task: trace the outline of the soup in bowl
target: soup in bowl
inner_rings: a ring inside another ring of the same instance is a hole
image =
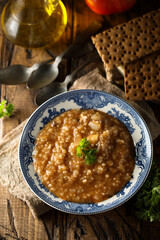
[[[19,148],[19,157],[21,169],[24,177],[26,181],[34,193],[43,201],[47,204],[61,211],[78,214],[92,214],[107,211],[116,207],[125,202],[133,196],[143,184],[149,172],[152,161],[152,141],[149,131],[145,122],[136,110],[123,100],[111,94],[105,92],[94,90],[77,90],[64,93],[50,99],[39,107],[31,116],[25,126],[21,138]]]

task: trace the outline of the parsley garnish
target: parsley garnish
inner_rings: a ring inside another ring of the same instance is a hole
[[[149,175],[146,181],[136,196],[136,204],[135,202],[136,209],[136,213],[137,217],[143,220],[152,222],[155,221],[160,221],[160,169],[159,165],[155,162],[154,161]]]
[[[89,141],[85,138],[83,138],[80,143],[78,147],[77,145],[77,152],[76,156],[81,157],[85,156],[83,157],[85,158],[85,162],[87,165],[94,164],[92,163],[96,162],[97,158],[97,149],[95,148],[91,148],[91,145]]]
[[[14,108],[12,104],[11,103],[7,104],[7,100],[3,100],[0,104],[0,118],[1,118],[5,116],[6,116],[10,117],[12,113]]]

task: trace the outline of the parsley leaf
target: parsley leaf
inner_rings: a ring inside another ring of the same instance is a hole
[[[160,166],[154,161],[149,175],[146,181],[136,196],[136,201],[135,205],[136,209],[136,213],[137,217],[143,220],[152,222],[155,221],[160,221]]]
[[[10,117],[12,114],[14,107],[11,103],[7,104],[7,100],[3,100],[0,104],[0,118],[1,118],[5,116],[6,116]]]
[[[77,152],[76,156],[81,157],[82,157],[81,147],[79,146],[77,146]]]
[[[77,145],[77,151],[76,156],[81,157],[85,156],[83,157],[85,158],[85,162],[87,165],[94,164],[92,163],[96,162],[97,158],[97,149],[95,148],[91,148],[91,145],[89,141],[85,138],[83,138],[80,143],[78,147]]]

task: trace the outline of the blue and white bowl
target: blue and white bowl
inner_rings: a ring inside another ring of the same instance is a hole
[[[152,162],[152,154],[153,149],[152,144],[152,140],[147,125],[137,111],[125,101],[114,95],[105,92],[94,90],[78,90],[74,91],[70,91],[56,96],[50,99],[40,106],[31,116],[26,124],[22,133],[19,148],[19,159],[22,172],[25,179],[32,191],[44,202],[52,207],[65,212],[77,214],[91,214],[98,213],[110,210],[122,204],[128,200],[137,192],[144,182],[149,172]],[[32,154],[36,137],[39,132],[49,121],[65,111],[72,109],[96,109],[112,115],[121,121],[129,130],[134,142],[136,151],[135,164],[135,168],[131,179],[122,190],[112,197],[105,201],[94,204],[83,204],[68,202],[57,197],[48,191],[41,182],[34,170]]]

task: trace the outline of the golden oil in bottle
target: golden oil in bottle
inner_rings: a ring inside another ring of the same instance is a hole
[[[67,14],[66,9],[64,5],[61,0],[10,0],[6,5],[3,10],[1,18],[1,22],[2,28],[7,38],[12,42],[23,47],[30,48],[38,48],[47,47],[51,45],[57,41],[63,33],[65,29],[67,22]]]

